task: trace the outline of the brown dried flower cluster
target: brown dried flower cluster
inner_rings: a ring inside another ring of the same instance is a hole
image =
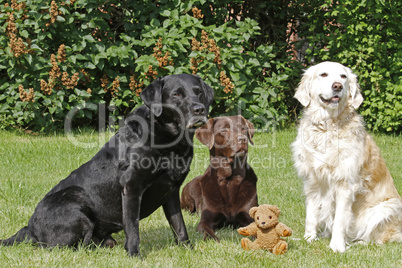
[[[49,73],[50,77],[55,79],[61,76],[60,69],[56,60],[56,56],[53,54],[51,54],[51,59],[50,59],[52,66],[52,68],[50,72]]]
[[[108,74],[104,74],[102,78],[101,79],[101,86],[104,90],[106,92],[109,90],[110,92],[112,96],[115,96],[117,92],[118,93],[120,86],[120,78],[118,75],[112,83],[111,87],[109,88],[109,79],[107,75]]]
[[[103,91],[107,92],[107,90],[109,82],[109,81],[108,77],[105,73],[101,79],[101,87],[105,90]]]
[[[234,86],[230,79],[230,78],[227,77],[224,71],[221,71],[220,74],[220,83],[223,87],[224,85],[224,90],[222,90],[226,93],[232,93],[233,91]]]
[[[77,86],[79,77],[79,73],[77,72],[73,74],[71,78],[70,79],[67,72],[63,72],[63,74],[61,80],[63,85],[65,86],[69,89],[73,89]]]
[[[26,6],[25,2],[16,3],[19,1],[17,0],[11,0],[11,4],[11,8],[15,10],[20,10],[25,8]],[[10,7],[10,5],[7,3],[5,3],[4,6],[6,7]]]
[[[49,95],[52,93],[52,89],[54,89],[43,79],[42,78],[40,82],[41,90],[44,93],[42,94]]]
[[[192,41],[191,46],[192,44],[192,51],[202,51],[202,49],[200,43],[201,42],[198,42],[196,38],[193,38]]]
[[[20,56],[29,52],[26,48],[26,47],[22,39],[23,38],[17,37],[17,35],[18,31],[16,27],[14,15],[12,12],[8,13],[9,17],[8,18],[8,24],[6,29],[7,33],[7,34],[10,38],[10,41],[9,46],[14,56],[18,58]]]
[[[201,13],[201,10],[196,7],[194,7],[192,8],[193,16],[193,17],[197,19],[201,19],[205,16]]]
[[[66,61],[65,48],[64,44],[59,46],[57,60],[55,54],[51,54],[50,63],[51,61],[52,68],[49,72],[49,81],[45,81],[43,78],[40,82],[41,90],[43,94],[50,95],[54,88],[61,89],[60,83],[68,89],[73,89],[77,86],[79,78],[79,73],[77,72],[73,74],[70,78],[67,72],[61,73],[60,68],[57,61],[62,62]]]
[[[33,53],[33,51],[27,48],[26,44],[25,44],[23,39],[20,37],[18,37],[18,30],[16,26],[15,21],[14,12],[7,12],[7,16],[8,15],[6,32],[7,34],[10,38],[9,46],[14,56],[17,57],[21,56],[22,54]],[[27,5],[23,2],[17,3],[17,0],[12,0],[11,3],[11,8],[15,10],[20,10],[25,8],[26,6]],[[19,19],[24,20],[27,18],[27,14],[23,14]],[[27,43],[29,48],[31,44],[31,39],[27,39],[26,42]],[[5,3],[5,7],[10,7],[9,3]]]
[[[202,61],[203,63],[204,57],[200,57],[198,58],[191,58],[190,61],[191,65],[192,73],[195,74],[198,72],[198,66]]]
[[[112,83],[112,86],[110,90],[112,96],[116,96],[114,95],[117,94],[119,90],[120,86],[120,78],[118,75]]]
[[[168,65],[169,65],[173,66],[174,64],[172,59],[168,60],[171,55],[171,54],[168,50],[163,56],[162,48],[163,46],[162,41],[162,37],[160,37],[155,46],[153,49],[154,51],[153,55],[158,61],[160,69]]]
[[[49,95],[52,93],[53,89],[57,83],[57,79],[61,76],[60,69],[58,65],[56,60],[56,56],[53,54],[51,54],[51,59],[50,59],[52,66],[52,68],[49,73],[49,79],[47,83],[43,78],[40,82],[41,90],[43,93],[44,94]]]
[[[222,62],[220,58],[221,56],[220,48],[218,47],[214,39],[209,39],[209,37],[206,31],[202,30],[201,38],[201,42],[200,42],[195,38],[192,39],[192,43],[191,43],[193,51],[197,51],[209,53],[209,52],[214,53],[215,56],[213,62],[217,64],[220,70]],[[202,57],[197,59],[192,58],[190,61],[191,61],[191,68],[193,71],[194,75],[197,71],[198,64],[202,62],[205,59]]]
[[[47,23],[46,25],[47,27],[56,22],[57,16],[62,14],[63,13],[59,12],[58,7],[56,1],[52,1],[51,3],[50,10],[51,20],[50,18],[50,23]]]
[[[221,68],[221,64],[222,62],[220,58],[221,55],[220,50],[220,49],[216,44],[215,40],[211,39],[209,41],[209,51],[215,54],[215,57],[213,61],[214,63],[218,64],[219,68]]]
[[[59,62],[63,62],[66,61],[65,46],[64,44],[61,44],[58,49],[58,54],[57,58]]]
[[[135,76],[134,75],[130,77],[130,81],[129,86],[130,88],[136,95],[138,97],[142,91],[143,85],[144,85],[143,82],[140,83],[135,80]]]
[[[152,77],[153,80],[157,78],[156,77],[158,73],[156,70],[153,70],[153,67],[150,65],[147,72],[143,73],[145,74],[145,79],[149,79],[149,77]]]
[[[23,2],[17,3],[18,0],[11,0],[11,8],[15,10],[20,10],[25,8],[26,6],[25,2]],[[8,3],[6,3],[5,6],[8,6]]]
[[[34,99],[34,92],[33,88],[29,88],[29,92],[27,93],[22,85],[19,85],[19,91],[20,99],[24,102],[35,102]]]

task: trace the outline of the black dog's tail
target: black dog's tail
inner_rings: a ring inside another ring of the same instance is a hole
[[[13,236],[9,238],[4,240],[0,240],[0,245],[3,246],[11,246],[15,244],[13,243],[20,243],[25,241],[27,242],[36,243],[37,241],[35,237],[33,236],[31,232],[27,226],[26,226],[21,229]]]

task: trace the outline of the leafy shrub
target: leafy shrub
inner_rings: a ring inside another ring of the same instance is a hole
[[[298,33],[302,40],[301,45],[309,44],[305,57],[307,61],[315,61],[330,60],[339,62],[352,68],[359,77],[359,81],[365,100],[360,110],[365,119],[368,128],[376,131],[397,132],[402,130],[402,88],[401,84],[402,72],[402,46],[400,40],[402,40],[402,26],[400,22],[402,18],[400,11],[402,6],[401,1],[368,1],[350,0],[342,2],[329,1],[311,1],[301,7],[303,14],[300,18]]]
[[[220,16],[221,25],[209,24],[203,20],[210,21],[196,6],[210,6],[206,1],[161,1],[157,3],[146,1],[120,1],[114,0],[106,2],[98,0],[54,1],[49,4],[42,1],[20,1],[12,0],[10,4],[1,4],[0,24],[3,30],[0,36],[0,82],[0,116],[3,128],[12,126],[35,129],[41,131],[62,127],[67,114],[74,107],[80,107],[74,118],[78,125],[89,121],[97,123],[98,104],[106,104],[115,121],[119,116],[127,113],[141,103],[139,96],[140,91],[157,77],[169,74],[186,73],[198,74],[215,89],[216,102],[212,107],[211,115],[233,114],[243,110],[250,119],[256,114],[255,122],[262,125],[273,124],[281,112],[270,106],[270,99],[276,99],[279,90],[285,86],[283,81],[288,75],[271,67],[275,57],[273,45],[254,45],[254,41],[260,33],[260,27],[255,20],[244,17],[242,21],[227,19],[228,9],[215,8],[221,12],[209,16]],[[283,114],[287,107],[281,107]]]
[[[143,1],[57,0],[50,3],[40,0],[11,0],[0,4],[0,128],[27,128],[42,132],[62,128],[67,115],[73,111],[75,125],[100,126],[106,115],[103,107],[107,107],[110,125],[141,103],[139,95],[142,89],[159,76],[181,73],[196,73],[214,88],[216,98],[210,112],[211,116],[240,113],[252,120],[257,127],[273,128],[295,122],[299,107],[293,97],[294,89],[299,81],[302,68],[324,60],[338,61],[352,68],[358,75],[365,101],[360,109],[370,130],[400,132],[402,128],[401,117],[402,98],[401,77],[401,17],[399,13],[402,4],[397,1],[368,1],[350,0],[340,3],[327,0],[297,1],[292,0],[254,1],[205,0]],[[292,44],[289,39],[296,32],[300,40]],[[292,58],[294,51],[298,52],[299,62]]]

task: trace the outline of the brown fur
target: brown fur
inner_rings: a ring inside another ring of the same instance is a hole
[[[253,243],[249,238],[243,238],[240,243],[245,250],[256,249],[263,249],[268,250],[277,255],[285,253],[288,248],[288,243],[279,237],[286,237],[292,235],[292,229],[279,221],[278,218],[280,214],[280,211],[278,207],[274,205],[269,205],[265,204],[258,207],[254,207],[250,209],[250,216],[254,218],[255,221],[248,226],[238,229],[239,234],[246,236],[257,236]]]
[[[198,231],[204,234],[204,239],[208,238],[212,238],[219,242],[219,238],[215,234],[214,230],[229,225],[236,227],[245,226],[253,221],[248,212],[250,208],[257,205],[257,199],[256,186],[257,178],[253,170],[247,163],[248,141],[252,144],[252,140],[254,133],[254,128],[252,124],[241,116],[232,116],[228,117],[221,117],[209,119],[207,125],[197,130],[196,137],[205,145],[210,149],[210,164],[204,174],[195,178],[184,187],[181,198],[181,208],[201,214],[201,220],[197,227]]]

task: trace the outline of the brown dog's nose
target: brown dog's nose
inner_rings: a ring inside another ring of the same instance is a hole
[[[333,82],[332,89],[335,91],[341,91],[343,89],[343,85],[339,82],[335,82],[334,84]]]
[[[205,115],[205,111],[206,113],[204,105],[198,104],[197,104],[193,106],[192,109],[192,113],[195,115],[201,116]]]
[[[245,144],[243,143],[247,143],[247,137],[244,135],[239,135],[237,138],[238,143]]]

